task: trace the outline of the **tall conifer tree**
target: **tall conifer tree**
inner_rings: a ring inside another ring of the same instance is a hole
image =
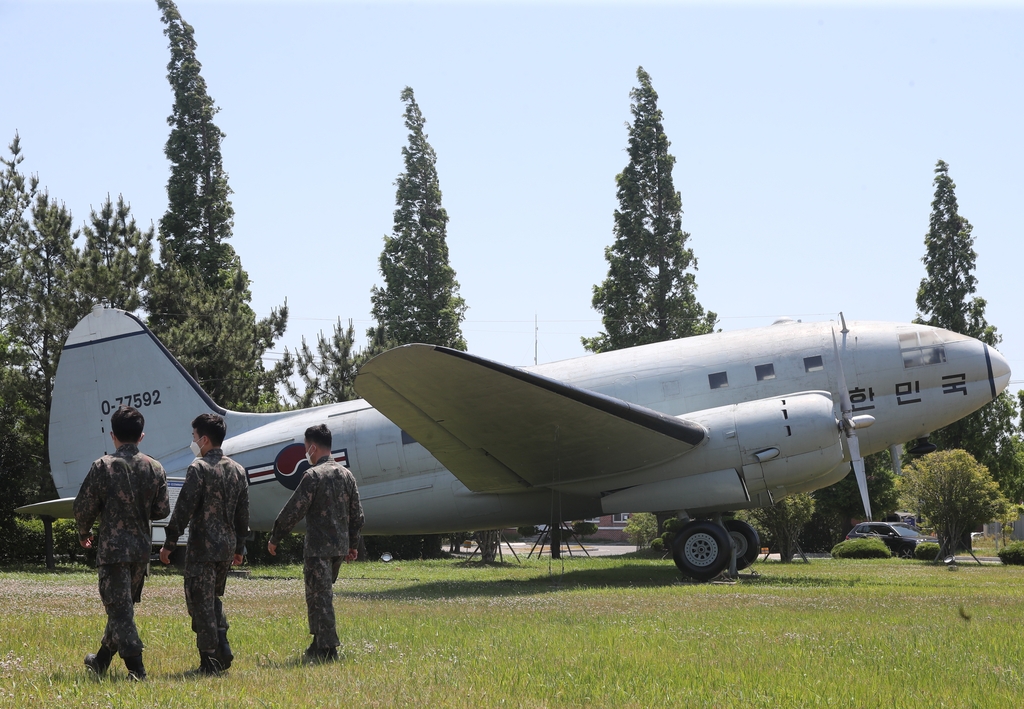
[[[379,328],[385,328],[388,338],[398,344],[417,342],[441,345],[465,351],[466,343],[460,328],[467,306],[458,293],[459,287],[454,269],[450,266],[446,234],[448,216],[441,204],[441,193],[436,167],[436,155],[424,132],[425,121],[411,88],[405,87],[400,98],[405,104],[405,125],[409,131],[408,144],[402,150],[406,170],[396,179],[396,205],[393,235],[384,237],[384,248],[380,257],[380,271],[386,283],[383,288],[374,287],[372,291],[372,314],[378,325],[369,331],[371,338],[377,338]]]
[[[973,226],[959,212],[954,183],[949,174],[949,166],[939,159],[934,172],[934,195],[923,257],[926,273],[919,286],[916,301],[918,312],[916,322],[945,329],[975,338],[991,346],[997,345],[1001,338],[985,318],[986,300],[976,295],[977,280],[974,274],[977,256],[974,247]],[[944,450],[964,448],[988,468],[1007,493],[1017,502],[1024,498],[1024,449],[1014,421],[1017,415],[1016,401],[1006,392],[980,410],[932,434],[931,441]]]
[[[167,187],[169,206],[159,225],[160,262],[151,278],[145,304],[150,326],[177,358],[217,402],[232,409],[263,410],[280,407],[276,388],[289,374],[281,364],[266,371],[261,357],[284,332],[287,322],[287,304],[273,310],[269,316],[258,321],[251,306],[250,280],[233,248],[225,241],[232,236],[233,218],[227,175],[223,168],[220,147],[224,134],[212,121],[217,109],[201,75],[193,29],[183,18],[172,0],[157,0],[171,53],[167,76],[175,97],[169,122],[172,129],[164,151],[172,165]]]
[[[605,332],[593,338],[581,338],[585,348],[595,353],[712,332],[717,319],[716,313],[705,311],[695,298],[697,261],[692,249],[685,247],[690,235],[681,229],[681,195],[674,189],[672,173],[676,158],[667,151],[670,145],[662,124],[662,114],[648,73],[640,66],[636,73],[640,85],[630,91],[633,122],[627,125],[629,164],[616,178],[619,207],[614,214],[614,243],[604,251],[609,267],[607,278],[593,289],[593,307],[601,313]]]
[[[167,76],[174,95],[172,114],[167,119],[171,132],[165,146],[165,153],[172,166],[167,185],[169,203],[168,210],[159,223],[161,235],[172,249],[180,265],[190,270],[197,270],[206,285],[223,284],[223,270],[230,271],[235,252],[226,241],[232,234],[234,212],[229,197],[231,192],[222,162],[221,142],[225,135],[212,120],[219,110],[209,95],[196,54],[197,45],[192,27],[182,18],[173,0],[157,0],[171,53]]]

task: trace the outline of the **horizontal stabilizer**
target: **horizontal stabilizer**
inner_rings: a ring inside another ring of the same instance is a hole
[[[20,507],[14,511],[24,515],[29,515],[50,516],[56,518],[61,518],[74,519],[73,511],[74,497],[67,497],[33,504]]]
[[[376,357],[362,367],[354,385],[358,393],[423,446],[473,492],[507,491],[576,481],[639,469],[679,456],[704,441],[704,427],[633,404],[455,350],[437,346],[414,344],[396,348]]]

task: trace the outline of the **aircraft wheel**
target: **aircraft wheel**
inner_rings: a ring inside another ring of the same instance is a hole
[[[675,563],[683,574],[699,581],[708,581],[717,576],[729,564],[732,539],[720,525],[707,521],[693,521],[682,528],[673,541],[673,555]]]
[[[760,541],[758,533],[752,526],[740,520],[731,519],[724,522],[733,541],[736,551],[736,557],[737,571],[747,568],[756,560],[760,550]]]

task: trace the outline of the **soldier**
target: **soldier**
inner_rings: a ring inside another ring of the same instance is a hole
[[[248,531],[249,513],[248,482],[245,469],[224,454],[221,447],[226,434],[225,420],[217,414],[202,414],[192,421],[192,451],[197,457],[189,467],[173,513],[166,529],[166,540],[160,552],[161,561],[167,565],[184,527],[190,528],[186,552],[184,590],[186,603],[200,656],[200,665],[196,673],[213,675],[229,668],[234,658],[227,636],[228,625],[221,598],[225,591],[227,573],[231,565],[240,565]]]
[[[143,647],[134,620],[134,604],[140,602],[152,546],[151,520],[165,518],[170,512],[165,472],[159,462],[139,452],[138,445],[144,436],[144,416],[132,406],[121,406],[111,415],[111,437],[116,452],[111,455],[105,455],[93,463],[76,497],[73,508],[81,546],[87,549],[94,547],[93,522],[100,520],[96,544],[100,596],[107,614],[107,623],[98,653],[85,655],[85,666],[98,675],[106,673],[115,652],[120,654],[128,670],[130,679],[142,681],[146,676],[142,655]]]
[[[304,439],[308,460],[312,467],[305,472],[296,489],[277,517],[267,548],[271,555],[275,555],[280,540],[305,516],[306,520],[306,533],[304,545],[304,577],[309,629],[314,639],[305,653],[306,660],[324,662],[336,660],[339,643],[333,605],[332,584],[337,578],[342,560],[353,561],[357,558],[358,536],[364,520],[356,482],[351,472],[331,457],[332,434],[325,424],[306,428]]]

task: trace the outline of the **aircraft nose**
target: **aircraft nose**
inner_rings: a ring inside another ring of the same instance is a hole
[[[986,346],[986,354],[989,361],[989,373],[994,387],[997,392],[1002,392],[1008,385],[1010,379],[1011,373],[1009,365],[1003,355],[993,348]]]

